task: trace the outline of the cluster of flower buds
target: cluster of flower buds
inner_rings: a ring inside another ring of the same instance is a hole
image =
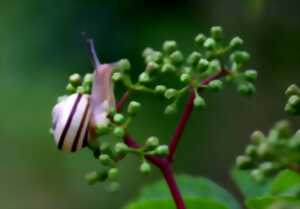
[[[236,165],[239,169],[248,170],[250,171],[253,178],[259,182],[262,181],[268,177],[272,176],[282,169],[299,169],[300,155],[300,130],[293,135],[289,123],[286,121],[280,121],[272,128],[266,137],[261,131],[256,131],[252,134],[251,139],[251,144],[246,147],[244,154],[237,157],[236,160]]]
[[[243,45],[243,41],[240,37],[235,37],[227,43],[224,39],[222,27],[215,26],[210,29],[210,35],[199,34],[194,38],[196,45],[194,51],[186,55],[180,50],[176,41],[172,40],[165,41],[162,46],[161,50],[157,50],[147,47],[142,53],[145,63],[145,69],[139,75],[136,83],[133,83],[129,74],[130,64],[128,60],[122,59],[117,63],[114,70],[113,79],[116,82],[121,82],[131,91],[140,91],[154,94],[166,99],[169,103],[164,110],[165,114],[177,113],[177,104],[181,97],[192,89],[195,91],[196,95],[194,105],[201,108],[205,106],[206,102],[198,93],[199,87],[205,90],[218,91],[222,89],[224,83],[220,80],[215,80],[205,85],[201,85],[202,81],[210,77],[223,70],[229,71],[226,81],[231,81],[236,84],[240,93],[244,95],[251,95],[255,90],[253,83],[256,79],[258,73],[254,70],[250,70],[242,71],[242,67],[249,61],[250,57],[249,53],[242,50]],[[178,83],[169,82],[174,79]]]
[[[66,90],[68,94],[79,93],[86,94],[90,94],[91,92],[92,85],[93,81],[93,75],[90,73],[85,74],[83,78],[82,77],[82,76],[76,73],[69,76],[69,82],[66,87]]]
[[[300,91],[299,87],[295,84],[291,84],[287,89],[285,93],[288,98],[288,100],[285,106],[285,111],[290,114],[298,115],[300,112]]]

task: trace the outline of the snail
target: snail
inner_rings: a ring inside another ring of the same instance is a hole
[[[94,67],[93,82],[92,90],[90,95],[79,93],[75,93],[65,97],[55,105],[52,111],[52,131],[56,143],[59,149],[68,152],[74,152],[86,146],[91,139],[95,132],[95,126],[109,123],[107,116],[110,108],[115,106],[115,99],[113,91],[112,74],[113,64],[101,64],[97,56],[94,43],[92,39],[87,39],[88,48],[90,53],[92,62]]]

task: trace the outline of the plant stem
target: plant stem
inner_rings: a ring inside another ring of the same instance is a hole
[[[179,143],[184,130],[190,116],[192,112],[194,107],[193,102],[195,97],[195,93],[193,90],[185,106],[184,111],[178,123],[174,133],[171,138],[169,145],[169,154],[167,158],[169,162],[172,162],[177,148],[178,144]],[[208,78],[202,81],[199,86],[198,90],[202,89],[212,81],[220,78],[230,73],[229,72],[229,71],[224,68],[222,68],[220,72],[215,75]]]
[[[130,93],[129,91],[126,91],[118,102],[117,101],[116,107],[116,111],[118,112],[122,111],[121,110],[128,98]]]

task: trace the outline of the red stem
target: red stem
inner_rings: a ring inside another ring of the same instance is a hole
[[[194,104],[193,106],[193,101],[195,97],[195,93],[193,90],[185,106],[184,111],[178,123],[174,133],[170,141],[169,146],[169,154],[167,158],[169,162],[172,162],[177,148],[178,144],[179,143],[184,130],[190,116],[193,110]],[[220,78],[228,74],[230,72],[229,71],[223,68],[220,72],[215,75],[210,77],[205,80],[202,81],[198,89],[199,90],[203,89],[205,85],[209,84],[212,81]]]
[[[120,112],[125,103],[128,98],[130,93],[128,92],[130,91],[126,91],[118,102],[117,101],[116,107],[116,111],[119,112]]]

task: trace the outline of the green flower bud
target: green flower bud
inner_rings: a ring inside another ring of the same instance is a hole
[[[113,120],[115,122],[119,124],[120,124],[124,123],[125,119],[125,118],[122,114],[118,113],[114,115]]]
[[[263,158],[269,158],[273,153],[272,149],[269,144],[265,143],[261,143],[258,147],[258,155]]]
[[[195,38],[195,42],[200,45],[202,45],[206,39],[206,36],[203,34],[202,33],[198,34]]]
[[[299,131],[297,131],[297,132],[293,138],[289,141],[289,147],[294,150],[299,151],[300,149],[300,138]]]
[[[244,43],[244,41],[239,37],[234,37],[230,42],[229,46],[232,48],[240,48]]]
[[[141,106],[141,105],[140,103],[135,101],[131,101],[128,106],[127,112],[130,114],[134,115],[135,114],[140,110]]]
[[[99,135],[104,135],[108,133],[109,133],[110,129],[109,125],[107,124],[97,124],[96,127],[96,131],[97,135],[101,136]]]
[[[211,34],[213,38],[217,40],[222,38],[223,31],[222,27],[218,26],[213,26],[211,29]]]
[[[161,156],[165,156],[169,154],[169,147],[166,145],[161,145],[159,146],[154,150],[154,154]]]
[[[109,168],[108,175],[108,179],[111,180],[115,180],[119,177],[118,176],[119,173],[117,168],[111,168],[110,170]]]
[[[154,51],[152,48],[148,47],[144,49],[143,53],[143,57],[145,57],[145,58],[152,55]]]
[[[195,52],[192,52],[189,56],[187,60],[188,64],[195,65],[198,63],[201,57],[201,54],[199,52],[193,51]]]
[[[72,85],[76,87],[80,85],[81,85],[81,80],[82,82],[81,77],[78,73],[76,73],[71,75],[70,74],[69,81]]]
[[[265,139],[265,136],[261,131],[257,130],[253,132],[250,138],[251,142],[252,143],[256,145],[258,145],[262,143]]]
[[[149,163],[145,161],[141,164],[140,168],[140,172],[144,174],[149,174],[151,171],[151,167]]]
[[[249,96],[255,93],[255,89],[256,90],[254,85],[252,83],[248,82],[244,82],[240,84],[239,84],[238,88],[238,92],[242,95],[247,96]]]
[[[120,72],[115,72],[114,74],[113,72],[112,79],[115,83],[116,82],[122,80],[123,76],[124,75]]]
[[[212,38],[207,38],[203,44],[204,47],[208,49],[212,49],[215,48],[216,44],[216,41]]]
[[[123,138],[124,134],[125,136],[125,132],[124,128],[120,127],[116,127],[113,131],[113,133],[116,137],[121,138]]]
[[[151,150],[157,147],[158,145],[159,147],[159,139],[157,137],[153,136],[152,136],[148,138],[145,144],[146,148]]]
[[[300,105],[300,97],[296,95],[292,95],[288,100],[288,103],[294,107],[299,107]]]
[[[85,89],[86,90],[83,86],[78,86],[76,90],[77,93],[81,93],[82,94],[86,93]]]
[[[184,58],[183,59],[183,55],[180,51],[176,50],[178,51],[174,51],[170,56],[170,60],[171,58],[172,63],[177,64],[182,63]]]
[[[150,81],[150,77],[148,73],[146,72],[144,72],[140,74],[138,80],[140,81],[138,82],[145,83],[146,83]]]
[[[211,73],[214,72],[218,71],[221,67],[220,61],[217,59],[213,59],[215,60],[210,61],[208,66]]]
[[[255,169],[250,172],[252,173],[250,173],[253,178],[258,182],[262,182],[265,178],[265,177],[263,173],[260,169]]]
[[[236,51],[230,55],[230,58],[232,62],[240,63],[244,63],[248,61],[249,61],[250,57],[250,54],[248,52],[244,51]]]
[[[85,176],[85,178],[88,182],[91,186],[92,185],[98,182],[100,178],[100,176],[99,172],[94,171],[94,172],[87,173]]]
[[[166,86],[162,85],[157,85],[155,88],[155,92],[159,94],[161,94],[165,93],[166,89],[167,89]]]
[[[257,146],[253,145],[249,145],[246,147],[245,154],[251,157],[256,157],[257,155],[257,151],[258,153],[257,148]]]
[[[274,128],[278,131],[280,139],[281,138],[290,138],[292,134],[292,130],[291,129],[290,124],[287,120],[283,120],[281,121],[280,121],[276,123]]]
[[[102,153],[106,153],[111,151],[110,144],[106,142],[102,142],[100,148],[100,149]]]
[[[285,92],[285,93],[287,96],[291,96],[295,94],[296,95],[300,95],[300,91],[299,87],[295,84],[293,84],[289,86]]]
[[[172,88],[170,88],[166,90],[164,94],[164,95],[167,99],[171,99],[173,97],[177,94],[177,90]]]
[[[277,166],[275,165],[273,164],[275,163],[269,162],[262,162],[264,163],[260,164],[259,169],[264,175],[270,175],[275,171],[277,170]]]
[[[153,62],[149,62],[146,67],[147,72],[148,71],[152,71],[155,70],[159,68],[159,65],[157,63]]]
[[[183,73],[182,75],[181,73],[180,80],[181,82],[186,83],[190,82],[191,80],[191,76],[189,74],[185,73]]]
[[[93,79],[94,77],[92,73],[89,73],[85,74],[85,75],[83,79],[83,83],[89,85],[91,85],[93,81]]]
[[[66,91],[71,94],[76,92],[76,88],[71,84],[69,83],[66,87]]]
[[[175,114],[177,111],[177,107],[175,103],[173,103],[167,106],[166,107],[164,111],[164,114],[168,115]]]
[[[119,155],[123,155],[127,154],[129,149],[127,145],[124,143],[120,142],[116,144],[114,148],[115,152]]]
[[[197,67],[202,71],[206,69],[209,65],[209,61],[207,59],[201,58],[199,61],[198,66]]]
[[[294,114],[292,115],[297,114],[299,113],[299,110],[291,105],[292,104],[287,103],[284,108],[284,111],[290,114]]]
[[[175,51],[177,47],[177,45],[176,41],[170,40],[169,41],[165,41],[163,45],[163,51],[164,51],[169,54]]]
[[[120,71],[125,71],[130,70],[131,66],[131,65],[128,59],[122,59],[118,61],[118,66]]]
[[[244,74],[247,80],[250,81],[255,81],[257,78],[257,71],[255,70],[248,70],[244,72]]]
[[[193,103],[195,107],[201,107],[202,108],[206,106],[206,102],[205,101],[201,96],[197,95],[194,99]]]
[[[220,80],[214,80],[212,81],[208,84],[208,88],[214,91],[218,91],[222,89],[223,87],[223,82]]]
[[[112,160],[108,154],[102,154],[99,156],[99,160],[103,165],[107,166],[112,165],[113,161]]]
[[[175,67],[171,64],[167,63],[163,65],[162,68],[162,73],[173,72],[175,71]]]
[[[251,168],[253,163],[252,162],[251,158],[248,156],[240,155],[242,156],[238,156],[236,159],[236,166],[241,169],[247,169]]]

